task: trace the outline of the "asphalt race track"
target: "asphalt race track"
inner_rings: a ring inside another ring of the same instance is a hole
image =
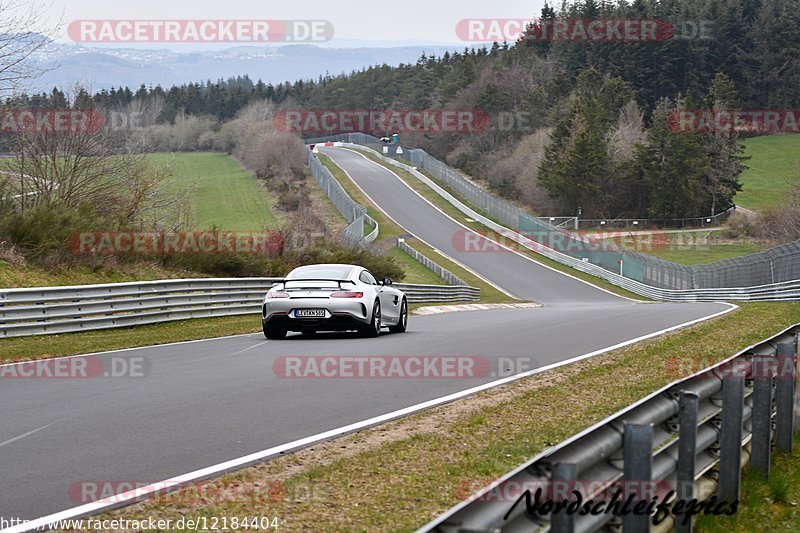
[[[479,253],[455,249],[453,234],[464,229],[431,206],[387,170],[348,150],[329,148],[328,152],[375,202],[407,230],[519,298],[542,302],[543,308],[463,312],[411,317],[407,334],[386,334],[374,339],[361,339],[349,334],[324,334],[309,338],[292,335],[284,341],[267,341],[259,334],[254,334],[107,353],[102,358],[139,357],[146,361],[144,377],[77,379],[13,379],[0,377],[0,404],[5,408],[0,434],[0,516],[33,519],[83,504],[75,487],[85,480],[155,482],[494,381],[505,374],[499,366],[502,358],[525,358],[525,370],[565,360],[724,311],[730,307],[722,304],[638,303],[607,293],[509,252]],[[489,371],[471,378],[287,378],[277,375],[272,365],[278,357],[295,355],[471,356],[489,362]]]
[[[433,247],[468,267],[515,297],[538,302],[548,305],[576,305],[591,303],[612,305],[622,303],[620,298],[581,281],[573,279],[513,252],[500,248],[479,236],[468,240],[464,238],[467,229],[439,211],[409,187],[392,172],[368,159],[359,153],[348,149],[324,148],[324,152],[346,171],[361,189],[401,226]]]

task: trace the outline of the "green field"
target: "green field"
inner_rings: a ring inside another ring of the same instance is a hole
[[[666,260],[685,265],[706,264],[726,259],[752,254],[763,250],[764,246],[760,243],[738,240],[727,240],[720,237],[720,232],[711,230],[668,233],[657,232],[653,234],[645,232],[633,233],[623,236],[607,238],[603,241],[635,252],[639,252]]]
[[[719,244],[711,242],[705,245],[699,245],[688,247],[684,247],[678,246],[674,248],[647,252],[650,255],[666,260],[685,265],[706,264],[726,259],[743,256],[758,252],[762,250],[762,246],[756,243],[734,243],[736,244],[723,243]]]
[[[207,229],[214,227],[225,230],[238,231],[258,231],[278,225],[278,218],[273,210],[274,199],[269,197],[251,172],[244,170],[238,162],[226,154],[207,152],[197,153],[160,153],[147,156],[150,162],[159,167],[168,167],[172,176],[172,187],[175,191],[188,190],[187,204],[186,208],[190,216],[192,225],[197,229]]]
[[[743,174],[741,178],[743,189],[736,195],[735,200],[737,204],[750,209],[759,210],[764,209],[778,202],[789,185],[789,180],[800,175],[800,134],[764,136],[751,138],[744,141],[745,149],[745,154],[752,157],[746,164],[749,168]]]

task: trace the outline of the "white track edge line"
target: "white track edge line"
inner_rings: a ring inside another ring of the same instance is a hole
[[[0,367],[16,365],[56,359],[64,359],[80,357],[85,357],[95,355],[104,355],[128,351],[157,348],[192,343],[220,340],[253,335],[259,335],[258,332],[252,332],[250,333],[238,334],[200,339],[170,342],[171,343],[156,344],[117,349],[105,351],[93,352],[78,354],[47,357],[36,359],[28,359],[19,361],[4,363],[0,364]]]

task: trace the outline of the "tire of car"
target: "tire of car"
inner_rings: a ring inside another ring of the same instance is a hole
[[[381,321],[380,314],[380,301],[375,299],[375,303],[373,309],[372,318],[368,327],[364,328],[362,331],[362,335],[365,337],[376,337],[380,335]]]
[[[273,327],[268,326],[267,323],[262,321],[262,330],[265,337],[270,340],[280,340],[285,339],[287,332],[285,329]]]
[[[408,316],[408,309],[407,302],[405,298],[402,299],[400,314],[398,324],[393,326],[389,326],[389,331],[393,333],[401,333],[406,332],[407,328]]]

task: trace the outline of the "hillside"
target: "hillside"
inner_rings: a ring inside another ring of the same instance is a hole
[[[800,134],[780,135],[755,137],[744,141],[746,155],[752,157],[746,163],[749,168],[741,176],[742,190],[737,194],[735,199],[737,204],[750,209],[759,210],[772,206],[782,198],[784,192],[789,185],[789,181],[800,174]]]

